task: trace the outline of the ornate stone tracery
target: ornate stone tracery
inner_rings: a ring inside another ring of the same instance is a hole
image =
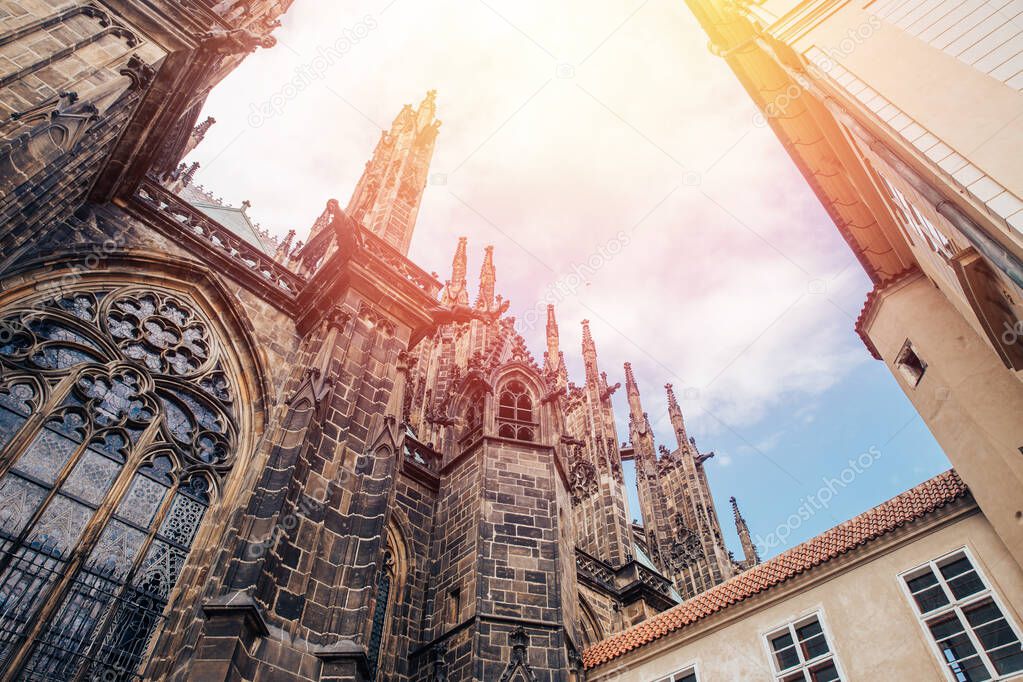
[[[577,505],[589,497],[597,493],[598,489],[597,469],[586,457],[582,446],[577,445],[575,447],[569,471],[570,489],[573,505]]]
[[[536,427],[533,398],[523,382],[516,378],[504,384],[498,394],[497,417],[499,436],[525,441],[534,441],[536,437]]]
[[[691,565],[704,557],[704,552],[699,535],[689,528],[680,514],[675,517],[675,531],[673,540],[669,550],[671,563],[676,570],[680,570]]]
[[[6,617],[0,617],[0,665],[49,678],[128,679],[140,665],[202,521],[235,457],[238,435],[233,406],[234,388],[211,324],[187,296],[154,288],[107,286],[58,290],[0,312],[0,591],[5,595]]]

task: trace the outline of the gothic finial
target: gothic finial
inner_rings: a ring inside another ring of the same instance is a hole
[[[481,267],[479,291],[475,306],[476,308],[489,311],[494,309],[495,299],[496,269],[493,262],[493,253],[494,247],[491,245],[486,245],[483,263]]]
[[[292,250],[292,243],[296,233],[295,229],[291,229],[287,233],[284,239],[278,247],[275,254],[275,258],[282,263],[290,254]]]
[[[514,650],[523,651],[528,647],[529,641],[529,637],[522,626],[518,626],[509,638],[512,644]]]
[[[198,141],[201,141],[210,128],[216,123],[216,119],[212,116],[208,116],[204,121],[196,126],[193,131],[193,135],[197,138]]]
[[[442,294],[441,303],[449,307],[459,305],[468,306],[467,282],[466,278],[467,270],[466,237],[459,237],[452,263],[452,275]]]
[[[596,386],[600,387],[599,371],[597,365],[597,354],[595,345],[590,328],[589,320],[582,320],[582,351],[587,385]]]
[[[630,393],[638,393],[638,386],[636,382],[632,366],[630,362],[624,362],[624,368],[626,380],[626,390]]]
[[[555,314],[555,309],[553,304],[547,304],[547,311],[546,335],[547,343],[547,347],[545,369],[552,372],[557,372],[560,366],[561,356],[559,345],[559,331]]]
[[[181,183],[182,187],[189,186],[192,182],[197,171],[198,171],[200,165],[197,161],[192,163],[190,167],[185,171],[181,177]]]
[[[434,119],[436,108],[436,90],[432,90],[427,91],[426,95],[417,108],[417,118],[416,122],[418,131],[428,134],[435,134],[440,122]],[[427,131],[428,127],[431,130]]]
[[[590,323],[588,319],[584,319],[581,323],[583,328],[582,337],[583,351],[585,352],[591,349],[595,351],[595,347],[589,325]]]
[[[687,435],[686,429],[682,412],[676,397],[671,383],[666,383],[665,388],[667,393],[669,417],[674,429],[680,450],[685,451],[689,445],[689,439]]]
[[[671,383],[667,383],[663,386],[665,387],[668,399],[669,407],[673,405],[676,406],[678,405],[676,397],[673,390],[673,386]]]
[[[642,407],[638,385],[630,362],[625,362],[624,366],[626,382],[626,388],[627,398],[630,408],[630,420],[635,422],[642,429],[649,431],[649,426],[647,417]]]
[[[547,326],[548,334],[550,334],[552,329],[554,334],[557,335],[557,324],[555,312],[555,306],[552,304],[547,304]]]
[[[466,279],[467,269],[467,237],[458,237],[458,242],[452,265],[453,281],[460,281]]]
[[[733,496],[729,499],[733,512],[734,520],[737,532],[739,536],[745,558],[744,567],[749,568],[760,563],[761,560],[757,549],[752,540],[748,525],[740,511],[735,497]]]

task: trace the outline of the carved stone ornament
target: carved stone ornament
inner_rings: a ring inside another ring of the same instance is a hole
[[[620,452],[613,437],[607,437],[606,442],[608,462],[611,470],[612,475],[618,484],[623,484],[624,480]]]
[[[576,445],[569,471],[569,482],[573,505],[577,505],[587,498],[596,493],[598,489],[597,470],[585,457],[582,446]]]
[[[676,571],[687,567],[704,558],[704,553],[699,536],[686,525],[681,515],[677,515],[675,522],[675,536],[669,550],[671,564]]]
[[[276,44],[276,39],[269,35],[260,35],[248,29],[241,29],[225,30],[222,29],[205,33],[200,40],[201,48],[211,53],[221,55],[230,55],[254,52],[258,47],[271,48]]]
[[[512,652],[508,665],[500,678],[500,682],[537,682],[537,677],[529,665],[527,651],[529,643],[529,636],[520,625],[508,638],[512,646]]]

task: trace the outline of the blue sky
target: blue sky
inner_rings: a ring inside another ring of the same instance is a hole
[[[622,362],[632,361],[659,441],[672,447],[662,386],[672,381],[700,448],[718,453],[707,468],[730,546],[737,551],[727,500],[736,495],[755,536],[786,535],[763,552],[769,556],[891,497],[948,467],[947,461],[884,366],[871,358],[852,328],[870,284],[835,228],[726,65],[708,53],[706,37],[678,0],[522,2],[506,7],[483,2],[384,0],[328,4],[297,0],[276,32],[278,46],[251,56],[210,97],[205,111],[219,120],[191,158],[203,164],[196,179],[235,205],[251,200],[250,214],[272,231],[306,233],[330,196],[346,203],[380,134],[405,102],[417,104],[427,89],[436,89],[441,130],[410,256],[423,267],[446,276],[458,236],[469,237],[470,273],[478,270],[485,244],[494,244],[499,286],[537,358],[542,357],[544,306],[555,302],[571,377],[581,382],[580,320],[590,318],[602,368],[612,381],[622,381]],[[847,468],[849,459],[871,451],[881,453],[811,514],[798,515],[805,499]],[[620,440],[628,440],[624,395],[615,396]]]

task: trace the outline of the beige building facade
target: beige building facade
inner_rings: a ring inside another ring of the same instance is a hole
[[[965,489],[936,483],[955,474],[946,473],[758,566],[703,595],[587,651],[588,680],[693,681],[722,680],[964,680],[1010,679],[1023,670],[1018,604],[1023,596],[1023,572]],[[944,656],[950,651],[961,657],[945,665]],[[922,614],[913,593],[930,608]],[[931,570],[941,584],[926,577]]]
[[[771,126],[874,282],[856,327],[872,355],[885,362],[971,489],[992,526],[1018,562],[1023,560],[1023,382],[1023,162],[1023,5],[1006,1],[884,0],[868,2],[766,0],[760,3],[689,0],[688,4],[710,37],[711,49],[725,59],[759,107],[752,124]]]

